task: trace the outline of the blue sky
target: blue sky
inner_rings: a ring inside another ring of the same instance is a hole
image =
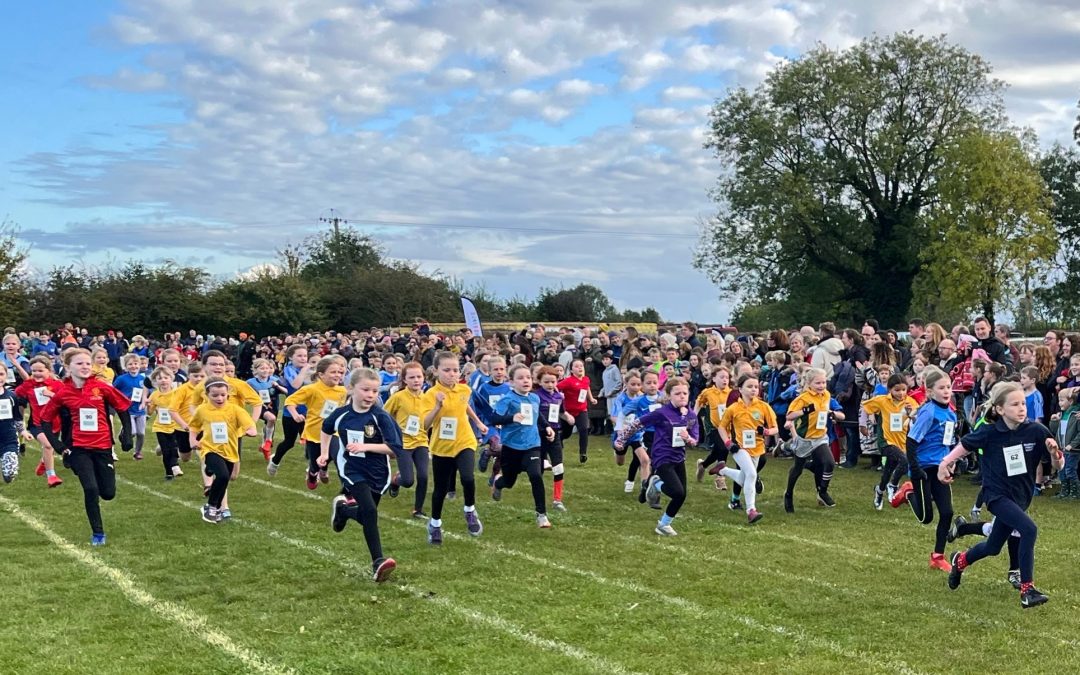
[[[318,215],[332,206],[384,243],[389,254],[507,295],[534,296],[540,288],[588,282],[602,287],[619,308],[657,307],[667,319],[726,320],[732,304],[690,265],[699,222],[714,211],[706,193],[722,168],[701,148],[709,103],[733,85],[755,86],[774,65],[818,42],[845,48],[865,35],[903,30],[940,33],[987,57],[1010,87],[1006,103],[1015,122],[1035,128],[1044,143],[1069,138],[1080,79],[1080,13],[1063,3],[942,3],[934,1],[722,2],[567,1],[545,3],[393,0],[365,3],[149,0],[136,3],[17,3],[8,8],[0,32],[0,124],[0,211],[20,226],[35,270],[76,262],[95,264],[132,258],[203,265],[224,278],[273,261],[276,248],[316,231]]]

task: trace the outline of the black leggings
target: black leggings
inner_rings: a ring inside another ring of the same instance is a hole
[[[205,475],[213,479],[208,494],[208,504],[215,509],[219,509],[225,496],[235,463],[226,460],[220,455],[208,452],[203,457]]]
[[[721,438],[717,429],[713,428],[708,432],[707,441],[710,452],[703,461],[702,467],[708,467],[715,462],[726,462],[728,455],[728,448]]]
[[[880,449],[881,455],[886,458],[879,484],[880,491],[885,491],[887,484],[898,485],[898,481],[908,472],[908,461],[905,453],[895,446],[888,445]]]
[[[383,554],[378,526],[378,515],[377,508],[381,498],[381,493],[372,488],[365,482],[360,481],[352,483],[343,480],[345,492],[355,501],[355,505],[343,506],[346,516],[357,521],[362,525],[365,539],[368,548],[373,562],[383,559]]]
[[[304,427],[304,423],[295,421],[287,412],[280,417],[283,434],[283,440],[277,445],[274,456],[271,461],[275,464],[280,464],[285,455],[296,443]]]
[[[123,452],[130,452],[134,446],[132,430],[132,419],[130,413],[126,411],[117,411],[118,417],[120,422],[121,428],[119,436],[119,441]]]
[[[816,490],[820,493],[827,492],[835,468],[835,464],[828,442],[815,447],[810,454],[804,457],[795,457],[793,465],[789,473],[786,494],[791,495],[800,476],[808,464],[815,477]]]
[[[763,469],[767,462],[768,454],[759,455],[756,470],[758,477],[758,482],[761,482],[760,476]],[[736,481],[732,490],[733,497],[737,497],[741,496],[744,487]]]
[[[318,466],[317,460],[321,453],[321,443],[305,440],[305,454],[308,464],[308,472],[313,475],[319,473],[320,470],[325,471],[326,469]],[[331,461],[333,458],[333,453],[331,453]]]
[[[495,489],[511,489],[516,483],[517,477],[521,472],[525,472],[529,478],[535,509],[538,514],[546,514],[545,491],[542,473],[541,451],[539,447],[526,450],[520,450],[503,445],[502,454],[502,473],[495,481]]]
[[[573,425],[564,424],[561,428],[561,436],[564,441],[572,435],[574,429],[576,428],[578,432],[579,456],[583,457],[587,456],[589,436],[589,423],[588,412],[586,411],[575,416]]]
[[[178,465],[179,449],[177,438],[177,434],[182,432],[155,432],[162,452],[162,460],[166,476],[171,478],[173,467]]]
[[[432,509],[431,517],[436,520],[440,520],[442,516],[442,510],[446,495],[454,481],[455,473],[459,473],[463,496],[464,506],[475,506],[475,480],[474,475],[475,449],[466,449],[451,457],[435,455],[431,456],[433,480]]]
[[[679,462],[661,465],[653,471],[662,481],[661,491],[670,498],[664,514],[673,519],[678,513],[686,498],[686,488],[687,482],[684,462]]]
[[[116,493],[116,482],[112,456],[110,449],[98,450],[94,449],[72,448],[68,457],[68,464],[79,479],[84,493],[85,509],[93,534],[104,534],[100,511],[99,498],[106,501],[112,500]]]
[[[1012,553],[1011,533],[1014,529],[1020,533],[1016,554],[1017,559],[1015,563],[1010,560],[1010,567],[1016,563],[1020,572],[1021,583],[1029,583],[1033,582],[1034,551],[1038,530],[1037,526],[1027,513],[1011,499],[1000,497],[994,499],[988,506],[995,519],[991,532],[987,539],[977,544],[966,552],[966,556],[968,565],[986,557],[998,555],[1006,543],[1010,543],[1010,558]]]
[[[426,499],[429,477],[429,452],[427,447],[421,447],[410,450],[405,450],[398,456],[399,486],[405,488],[411,487],[415,484],[414,511],[421,511]]]
[[[640,461],[634,449],[634,442],[626,445],[631,448],[631,461],[628,468],[627,481],[634,481],[641,465]],[[651,457],[651,446],[654,436],[654,431],[644,431],[641,443],[635,443],[639,447],[644,447],[646,454]]]
[[[912,479],[914,489],[908,497],[908,501],[917,519],[923,524],[930,524],[934,519],[934,504],[939,511],[936,531],[934,552],[944,554],[947,535],[953,521],[953,510],[950,486],[939,481],[937,476],[938,465],[923,467],[926,474],[926,480]]]

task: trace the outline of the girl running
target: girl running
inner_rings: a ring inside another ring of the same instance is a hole
[[[422,401],[424,382],[424,368],[419,362],[408,362],[402,369],[397,391],[389,397],[384,408],[394,419],[401,431],[403,451],[398,459],[398,475],[395,480],[400,487],[416,487],[411,517],[418,519],[428,519],[423,509],[427,494],[430,460],[428,447],[429,443],[428,434],[422,424]]]
[[[585,365],[582,359],[574,359],[571,364],[571,374],[558,383],[558,389],[563,393],[564,397],[566,412],[574,418],[574,423],[566,426],[562,431],[562,441],[568,439],[576,427],[578,432],[579,460],[582,465],[587,462],[589,423],[588,414],[588,405],[597,405],[597,400],[592,396],[590,379],[585,373]]]
[[[718,464],[721,472],[741,486],[745,497],[745,506],[749,524],[754,524],[764,515],[756,510],[756,497],[759,491],[758,462],[765,454],[764,436],[776,436],[779,432],[775,411],[759,397],[760,385],[758,378],[752,374],[744,374],[738,379],[739,400],[728,406],[720,422],[719,431],[722,441],[727,444],[739,470],[728,469],[723,461]],[[742,507],[741,499],[733,493],[728,509],[735,510]]]
[[[114,462],[112,458],[112,431],[106,405],[118,410],[127,410],[131,402],[110,385],[93,376],[90,352],[79,348],[70,348],[62,356],[68,376],[41,411],[41,419],[44,424],[52,424],[65,410],[71,421],[71,447],[66,452],[69,466],[78,477],[83,488],[85,509],[92,532],[91,545],[103,546],[106,542],[98,499],[112,500],[116,493]]]
[[[656,534],[663,536],[676,536],[677,532],[670,526],[686,499],[687,485],[685,465],[685,449],[687,445],[694,446],[698,443],[698,422],[696,414],[689,406],[689,384],[682,377],[672,377],[667,382],[665,390],[668,397],[668,403],[628,423],[619,434],[615,443],[616,449],[621,449],[629,438],[646,425],[654,427],[654,437],[650,458],[653,474],[649,477],[646,498],[650,506],[658,505],[661,492],[669,497],[669,502],[655,529]]]
[[[661,408],[664,402],[663,394],[659,390],[660,374],[654,371],[647,371],[642,374],[642,395],[637,397],[622,409],[628,424],[631,416],[636,420]],[[632,491],[636,474],[640,467],[641,479],[641,487],[638,497],[639,503],[646,503],[647,480],[653,472],[650,464],[651,450],[655,435],[655,429],[649,425],[642,425],[641,448],[635,449],[627,475],[628,488],[623,488],[627,493]]]
[[[792,447],[795,459],[789,474],[784,500],[785,512],[793,513],[793,490],[807,463],[811,464],[815,477],[818,504],[830,508],[835,507],[835,502],[827,491],[836,466],[829,445],[828,431],[831,419],[843,421],[845,417],[840,404],[832,399],[827,389],[827,377],[824,370],[811,367],[803,373],[801,382],[802,390],[789,406],[786,416],[787,420],[793,422],[794,437]]]
[[[286,349],[285,356],[287,362],[283,369],[282,376],[282,382],[287,396],[294,393],[310,381],[314,370],[314,364],[309,364],[307,347],[302,344],[295,344]],[[283,439],[277,446],[273,456],[267,466],[267,472],[270,477],[275,476],[282,460],[286,454],[296,443],[304,429],[303,416],[306,412],[306,406],[295,406],[296,413],[302,417],[297,420],[287,408],[282,418]]]
[[[109,365],[110,360],[107,350],[99,346],[93,348],[91,353],[92,361],[92,374],[101,380],[111,385],[115,377],[115,372]]]
[[[559,511],[566,511],[563,501],[564,476],[565,470],[563,460],[563,447],[560,428],[562,423],[572,423],[573,418],[563,411],[564,398],[557,388],[557,373],[553,367],[540,365],[535,378],[540,384],[540,389],[536,392],[540,402],[539,419],[541,429],[540,438],[542,460],[550,464],[553,476],[553,508]],[[547,433],[548,428],[555,433],[552,436]],[[540,362],[534,362],[534,366]]]
[[[929,365],[923,373],[928,397],[927,403],[919,408],[906,438],[906,451],[911,480],[903,484],[889,504],[895,509],[906,503],[910,505],[917,519],[924,525],[934,521],[934,505],[938,508],[939,515],[933,552],[930,557],[930,567],[950,572],[951,566],[944,556],[946,541],[953,518],[953,510],[950,485],[939,480],[938,467],[955,441],[957,418],[950,406],[952,396],[951,381],[946,372]]]
[[[379,533],[377,508],[382,494],[389,488],[391,480],[390,457],[404,455],[399,427],[389,413],[377,405],[381,380],[377,371],[366,368],[353,371],[349,381],[350,404],[336,409],[322,423],[320,431],[320,453],[316,461],[320,467],[326,467],[330,459],[331,447],[335,439],[340,449],[336,454],[336,467],[346,495],[337,495],[332,502],[332,530],[342,532],[351,518],[361,524],[372,561],[373,579],[377,582],[386,581],[396,566],[394,559],[384,557]]]
[[[188,433],[188,423],[179,410],[177,391],[174,387],[173,374],[169,369],[159,365],[151,374],[150,379],[154,382],[155,390],[150,394],[147,405],[147,413],[153,419],[152,430],[155,434],[162,452],[162,460],[165,472],[165,479],[169,481],[184,474],[179,465],[180,450],[179,435]]]
[[[205,476],[212,480],[207,496],[207,501],[202,510],[202,520],[212,524],[219,524],[223,519],[223,505],[229,482],[237,477],[239,470],[239,439],[241,435],[256,436],[255,422],[245,409],[229,400],[229,384],[222,379],[212,378],[205,381],[204,390],[207,402],[197,407],[191,419],[191,424],[188,430],[190,447],[200,450]]]
[[[23,438],[27,440],[36,440],[41,448],[42,456],[36,472],[38,476],[45,476],[49,488],[61,485],[64,481],[55,473],[55,450],[64,448],[59,438],[61,430],[60,419],[51,424],[44,424],[41,420],[41,411],[62,384],[53,376],[51,359],[46,356],[38,356],[31,360],[28,368],[30,377],[15,388],[15,395],[22,401],[26,401],[30,408],[31,413],[29,426],[23,431]]]
[[[630,370],[624,379],[624,390],[615,398],[614,411],[615,416],[614,429],[616,440],[622,430],[636,419],[637,402],[642,398],[642,376],[635,370]],[[643,466],[642,475],[648,478],[648,454],[643,445],[644,431],[640,430],[624,440],[622,448],[615,448],[615,463],[621,466],[625,461],[628,447],[633,455],[624,488],[624,492],[629,493],[633,491],[639,467]],[[654,373],[652,379],[657,381]]]
[[[863,403],[862,407],[866,414],[876,417],[877,442],[879,453],[885,460],[879,484],[875,486],[873,503],[876,510],[881,510],[886,500],[891,502],[898,488],[899,481],[908,471],[907,457],[900,447],[906,447],[907,430],[919,404],[907,394],[908,386],[905,376],[899,372],[890,376],[887,381],[888,394],[876,396]]]
[[[145,434],[146,412],[144,405],[146,394],[143,383],[144,379],[139,370],[140,362],[140,357],[133,354],[128,354],[120,359],[124,372],[115,378],[113,384],[120,392],[131,400],[132,404],[129,409],[118,414],[121,424],[120,442],[122,450],[126,452],[134,451],[133,459],[141,460]]]
[[[715,462],[725,462],[727,458],[727,445],[721,441],[719,432],[720,422],[728,406],[728,400],[732,391],[730,387],[730,371],[724,367],[717,366],[712,375],[712,385],[700,394],[695,404],[695,413],[703,407],[707,408],[712,428],[708,434],[706,443],[710,450],[709,454],[705,458],[697,460],[696,475],[696,481],[701,482],[707,469]],[[716,489],[721,490],[726,490],[726,478],[722,475],[716,475]]]
[[[252,365],[254,376],[246,381],[254,389],[262,401],[261,417],[264,423],[263,434],[263,442],[260,449],[268,463],[271,459],[271,447],[278,417],[279,395],[283,393],[288,394],[287,388],[282,385],[279,378],[273,374],[274,366],[269,360],[260,358],[255,360]]]
[[[1019,532],[1020,602],[1023,609],[1047,603],[1048,597],[1033,586],[1034,549],[1038,528],[1026,512],[1034,495],[1036,469],[1048,454],[1056,467],[1061,468],[1063,458],[1056,442],[1043,425],[1027,420],[1027,407],[1023,390],[1016,383],[999,383],[991,390],[992,422],[965,436],[955,448],[941,459],[936,469],[937,479],[946,486],[954,480],[951,471],[956,460],[971,452],[982,449],[983,492],[989,509],[995,516],[989,537],[966,551],[955,553],[952,557],[948,582],[949,588],[954,590],[959,587],[964,570],[979,560],[999,553],[1014,530]]]
[[[308,463],[306,478],[306,488],[314,491],[320,483],[326,484],[330,481],[326,468],[318,466],[317,462],[320,452],[320,431],[322,423],[333,411],[345,403],[346,389],[340,384],[345,373],[346,361],[342,356],[330,355],[320,359],[315,368],[316,380],[310,384],[305,385],[285,399],[286,410],[294,419],[304,422],[303,438],[305,442],[305,452]],[[296,407],[301,405],[307,407],[307,413],[300,413]]]
[[[424,395],[422,401],[422,426],[431,433],[430,447],[434,483],[431,518],[428,524],[428,543],[435,545],[442,544],[442,508],[456,471],[460,476],[464,499],[464,512],[468,531],[471,536],[480,536],[483,528],[475,510],[475,482],[474,473],[476,438],[470,426],[470,420],[482,434],[487,432],[487,428],[468,404],[472,392],[467,385],[459,383],[459,363],[456,355],[444,351],[436,354],[433,363],[436,370],[436,382]]]
[[[492,489],[492,500],[501,501],[503,490],[513,488],[520,472],[525,472],[530,480],[538,528],[547,529],[552,527],[546,513],[546,503],[541,460],[541,439],[539,414],[540,402],[538,395],[532,392],[532,377],[527,366],[519,364],[510,369],[511,391],[500,399],[495,405],[491,419],[493,423],[502,425],[502,472],[495,477]],[[544,434],[549,442],[554,439],[554,431],[549,427],[544,427]]]
[[[22,411],[17,402],[15,392],[8,388],[6,381],[9,369],[0,363],[0,375],[5,379],[0,379],[0,473],[5,483],[10,483],[18,475],[19,465],[19,441],[20,433],[17,423],[22,421],[23,417]]]

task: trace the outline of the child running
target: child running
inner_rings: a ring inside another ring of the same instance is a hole
[[[192,417],[188,432],[190,446],[200,451],[205,475],[212,480],[205,504],[202,509],[202,520],[212,524],[218,524],[223,520],[222,507],[229,483],[236,478],[239,472],[239,435],[256,436],[255,422],[245,409],[230,400],[230,389],[228,383],[218,377],[205,380],[204,390],[207,402],[197,407]]]
[[[65,410],[71,421],[70,447],[66,452],[69,465],[80,481],[84,494],[84,505],[92,533],[91,544],[97,547],[107,542],[100,511],[99,499],[112,500],[116,493],[114,462],[112,455],[113,442],[111,425],[107,413],[107,406],[120,410],[127,410],[131,402],[110,385],[93,376],[90,352],[84,349],[72,348],[64,352],[63,363],[68,375],[41,412],[41,422],[51,425]]]
[[[642,395],[623,405],[622,412],[626,419],[625,423],[641,418],[646,414],[660,409],[665,401],[663,395],[659,390],[660,374],[654,371],[647,371],[642,374]],[[627,482],[624,486],[624,492],[632,492],[636,475],[640,468],[641,478],[641,487],[638,497],[639,503],[646,503],[646,495],[648,480],[652,473],[650,464],[651,450],[655,435],[655,429],[649,425],[642,425],[641,448],[635,448],[627,474]],[[616,460],[619,461],[618,450],[616,448]]]
[[[624,390],[616,397],[613,408],[614,418],[614,441],[625,427],[636,419],[637,401],[642,398],[642,377],[635,369],[627,372],[624,381]],[[631,493],[636,483],[636,476],[639,468],[644,464],[643,476],[648,477],[648,455],[643,445],[644,430],[640,430],[625,440],[623,446],[614,450],[616,465],[623,466],[628,449],[632,452],[633,456],[624,487],[624,492]]]
[[[951,380],[945,372],[929,365],[923,372],[928,401],[917,412],[906,439],[906,451],[911,480],[904,483],[890,502],[892,508],[898,508],[905,503],[909,503],[916,518],[924,525],[933,522],[935,504],[939,513],[933,552],[930,557],[930,567],[950,572],[951,566],[944,556],[946,541],[954,517],[950,485],[939,478],[938,467],[955,441],[957,418],[950,406],[952,395]]]
[[[493,501],[501,501],[503,489],[511,489],[515,484],[519,474],[525,471],[530,481],[538,528],[547,529],[552,527],[546,513],[546,503],[541,461],[541,441],[539,413],[540,401],[538,395],[532,392],[532,379],[529,367],[519,364],[510,369],[511,391],[500,399],[495,405],[491,419],[493,423],[502,425],[502,471],[495,477],[491,492]],[[554,431],[549,427],[544,427],[544,433],[549,441],[554,439]]]
[[[386,402],[384,408],[394,419],[401,431],[403,452],[398,458],[398,475],[395,481],[401,488],[416,485],[411,517],[418,519],[428,519],[423,509],[427,494],[430,458],[428,434],[422,424],[422,401],[424,381],[424,367],[416,361],[405,364],[400,374],[401,381],[398,389]]]
[[[995,516],[992,529],[987,539],[964,551],[955,553],[952,557],[948,582],[949,588],[954,590],[959,587],[965,569],[979,560],[999,554],[1013,531],[1019,532],[1020,604],[1024,609],[1044,604],[1049,598],[1033,586],[1034,550],[1038,527],[1026,512],[1034,495],[1036,469],[1048,454],[1056,467],[1061,467],[1063,459],[1057,444],[1047,429],[1039,423],[1027,420],[1027,406],[1023,389],[1018,384],[1002,382],[994,386],[990,394],[992,409],[988,423],[961,439],[960,444],[941,459],[936,469],[938,480],[947,486],[953,479],[951,470],[956,460],[982,447],[982,464],[983,490],[988,508]]]
[[[309,364],[307,347],[302,344],[294,344],[285,351],[286,363],[282,372],[282,383],[287,397],[309,382],[314,369],[314,364]],[[303,416],[306,412],[306,406],[294,406],[296,412],[302,419],[297,419],[287,409],[282,418],[283,439],[277,446],[273,455],[266,467],[267,473],[270,477],[274,477],[286,453],[294,446],[304,430]]]
[[[571,422],[572,418],[563,411],[564,398],[557,388],[558,377],[555,369],[549,366],[542,366],[537,369],[536,379],[540,385],[537,395],[540,402],[539,419],[541,427],[540,439],[542,460],[550,463],[553,476],[553,500],[552,505],[555,510],[562,511],[566,510],[563,500],[564,478],[563,447],[560,429],[562,421]],[[555,433],[552,435],[547,433],[548,428]]]
[[[651,506],[658,505],[661,492],[669,497],[669,502],[654,531],[660,536],[677,536],[671,524],[685,501],[688,486],[685,467],[685,449],[687,445],[694,446],[698,443],[698,417],[689,406],[689,383],[681,377],[673,377],[667,380],[665,389],[669,403],[628,423],[619,434],[615,444],[616,449],[621,449],[629,438],[646,425],[654,427],[654,438],[650,456],[652,474],[649,478],[646,499]]]
[[[264,423],[263,434],[263,444],[259,447],[267,462],[271,461],[271,448],[278,417],[279,394],[289,394],[288,390],[280,383],[280,379],[274,374],[274,365],[267,359],[260,358],[255,360],[252,365],[254,376],[246,381],[259,396],[262,401],[261,417]]]
[[[728,453],[726,444],[722,442],[719,432],[720,422],[727,408],[727,403],[731,393],[730,382],[730,371],[723,367],[717,367],[712,376],[712,385],[701,392],[695,404],[695,414],[704,406],[708,411],[709,419],[712,427],[708,434],[706,444],[710,451],[705,458],[697,460],[696,473],[696,482],[702,482],[706,471],[714,462],[726,462]],[[721,490],[726,490],[726,478],[721,474],[716,477],[716,489]]]
[[[587,461],[589,426],[588,415],[588,406],[597,404],[596,398],[592,397],[590,380],[585,374],[584,360],[574,359],[571,365],[571,374],[558,383],[558,389],[563,393],[566,412],[575,419],[573,424],[569,424],[562,430],[562,437],[564,441],[569,438],[575,428],[578,430],[579,462],[584,465]]]
[[[133,402],[129,410],[118,413],[121,423],[120,443],[123,451],[128,453],[134,449],[133,459],[141,461],[146,429],[146,419],[144,379],[140,372],[140,356],[133,354],[127,354],[120,359],[124,372],[115,378],[113,385]]]
[[[8,367],[0,363],[0,389],[0,470],[4,483],[10,483],[17,477],[19,469],[19,440],[20,434],[17,423],[22,421],[23,417],[22,411],[18,405],[15,392],[7,386]]]
[[[719,430],[722,441],[727,444],[739,470],[728,469],[723,461],[718,464],[721,472],[740,486],[745,496],[745,505],[748,521],[751,525],[764,517],[756,508],[756,497],[759,491],[758,470],[758,460],[765,455],[764,436],[776,436],[779,432],[774,409],[759,398],[760,384],[758,378],[750,372],[741,376],[738,381],[739,400],[729,406],[721,419]],[[741,498],[733,492],[729,505],[730,510],[742,508]]]
[[[154,382],[155,390],[150,394],[147,404],[147,414],[153,416],[152,430],[155,434],[162,452],[162,460],[165,472],[165,480],[169,481],[184,474],[179,465],[180,449],[179,435],[188,433],[188,425],[177,404],[179,398],[174,387],[173,373],[162,365],[151,373],[150,379]]]
[[[60,486],[64,481],[55,473],[55,453],[57,449],[62,451],[63,446],[60,440],[61,424],[59,418],[51,424],[44,424],[41,420],[41,411],[62,384],[53,375],[51,358],[40,355],[31,360],[28,367],[30,378],[25,380],[15,388],[15,393],[18,398],[26,401],[30,409],[30,423],[23,433],[23,438],[27,440],[36,440],[41,448],[42,456],[36,472],[38,476],[45,475],[48,488]]]
[[[827,389],[827,377],[824,370],[811,367],[804,372],[801,380],[802,390],[790,404],[785,419],[794,423],[794,436],[792,446],[795,460],[789,473],[787,487],[784,497],[784,506],[787,513],[794,513],[793,500],[794,488],[807,463],[811,463],[815,478],[818,504],[830,508],[834,507],[835,503],[828,491],[835,467],[835,463],[829,447],[828,431],[831,418],[841,421],[845,418],[839,403],[832,399]]]
[[[492,356],[487,361],[491,377],[472,392],[470,405],[487,429],[486,433],[480,433],[477,440],[481,447],[478,467],[481,472],[486,472],[490,460],[493,456],[495,464],[492,470],[492,482],[499,471],[501,440],[499,429],[491,421],[494,409],[499,400],[510,392],[511,386],[507,379],[507,363],[502,357]]]
[[[436,370],[436,381],[422,398],[423,427],[431,433],[430,445],[433,480],[432,511],[428,526],[428,543],[435,545],[442,545],[442,511],[445,500],[456,471],[460,476],[464,499],[464,515],[470,536],[480,536],[484,528],[475,510],[475,482],[474,473],[476,438],[470,426],[470,420],[482,434],[488,430],[469,405],[471,391],[468,386],[459,382],[459,363],[456,355],[444,351],[436,354],[433,364]]]
[[[891,502],[897,491],[900,478],[908,472],[908,464],[906,454],[900,447],[905,447],[909,424],[920,404],[908,395],[908,384],[905,376],[899,372],[888,377],[887,386],[888,393],[876,396],[864,402],[861,407],[869,415],[876,417],[877,443],[880,455],[886,459],[879,482],[875,487],[873,504],[876,510],[881,510],[886,500]]]
[[[333,498],[331,524],[334,532],[342,532],[350,519],[360,522],[372,561],[373,579],[377,582],[386,581],[396,566],[394,559],[384,557],[379,533],[377,508],[382,494],[389,488],[391,480],[390,456],[404,456],[398,425],[388,412],[377,405],[381,380],[377,371],[367,368],[359,368],[350,375],[348,390],[351,403],[333,410],[323,422],[320,431],[320,453],[317,459],[318,466],[325,468],[330,460],[331,447],[335,440],[338,444],[335,465],[345,493]]]
[[[306,488],[314,491],[319,483],[328,484],[329,478],[325,466],[320,467],[317,462],[320,452],[320,444],[322,423],[332,412],[345,403],[347,390],[340,384],[345,373],[346,361],[342,356],[330,355],[320,359],[315,368],[316,380],[310,384],[305,385],[285,399],[284,403],[287,411],[294,419],[304,422],[303,438],[305,442],[305,453],[308,461],[306,477]],[[300,413],[296,408],[301,405],[307,407],[307,413]]]

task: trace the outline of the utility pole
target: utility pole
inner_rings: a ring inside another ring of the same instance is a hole
[[[320,216],[317,220],[321,223],[328,223],[332,225],[333,229],[333,246],[334,252],[333,256],[336,263],[340,248],[340,225],[344,224],[347,225],[349,221],[341,217],[339,212],[336,209],[330,208],[327,216]]]

